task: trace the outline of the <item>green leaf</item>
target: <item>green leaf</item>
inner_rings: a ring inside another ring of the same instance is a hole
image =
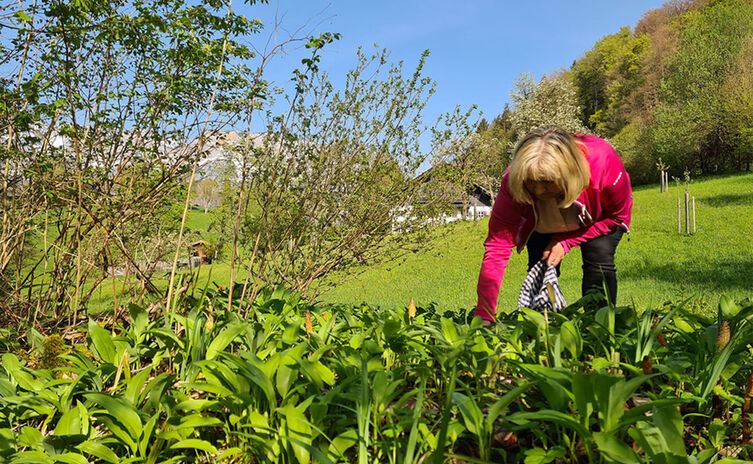
[[[291,325],[286,327],[281,338],[284,343],[289,344],[295,344],[298,340],[298,329],[299,331],[298,325]]]
[[[538,333],[540,334],[545,332],[547,323],[542,314],[536,311],[534,311],[528,308],[521,308],[522,314],[524,319],[529,322],[536,326]]]
[[[218,451],[212,444],[207,441],[199,439],[185,439],[177,442],[170,446],[170,449],[197,449],[203,451],[212,455],[216,455]]]
[[[492,405],[486,418],[487,430],[491,430],[494,423],[499,415],[506,410],[509,405],[518,398],[526,391],[536,384],[536,382],[528,382],[514,388],[504,395]]]
[[[455,344],[459,337],[457,331],[456,324],[452,319],[443,317],[441,320],[441,325],[442,333],[446,341],[450,342],[451,344]]]
[[[103,361],[110,364],[116,364],[116,350],[110,333],[104,329],[97,323],[93,320],[89,318],[88,331],[93,343],[96,352]]]
[[[622,418],[618,427],[620,429],[624,429],[633,424],[639,421],[645,421],[645,413],[657,407],[670,406],[676,407],[681,404],[691,402],[692,400],[688,398],[669,398],[667,399],[654,400],[640,406],[634,407],[625,413]]]
[[[224,328],[212,341],[209,346],[206,353],[206,359],[210,360],[215,358],[219,352],[224,351],[227,346],[240,334],[246,329],[246,323],[233,323]]]
[[[32,20],[30,16],[24,11],[20,10],[15,13],[15,17],[24,22],[31,22]]]
[[[16,455],[11,462],[14,464],[54,464],[53,459],[49,457],[44,453],[40,451],[24,451]]]
[[[77,408],[73,408],[62,415],[57,424],[54,431],[54,435],[62,436],[63,435],[77,435],[82,433],[80,412]]]
[[[230,448],[224,449],[222,453],[217,457],[218,461],[222,462],[234,456],[235,456],[239,455],[243,453],[242,449],[237,447],[234,447]]]
[[[582,350],[582,346],[583,340],[578,330],[572,321],[568,320],[563,323],[560,327],[560,337],[563,347],[568,350],[573,358],[576,359],[579,357]]]
[[[17,356],[11,353],[7,353],[2,355],[2,366],[21,388],[30,392],[40,392],[43,388],[43,384],[37,380],[21,366]]]
[[[302,411],[301,411],[292,404],[288,404],[283,407],[278,409],[278,412],[283,419],[281,425],[279,433],[281,438],[289,443],[297,460],[301,464],[309,464],[310,456],[310,452],[305,445],[311,445],[312,441],[311,426]]]
[[[729,320],[733,319],[740,311],[741,308],[727,295],[723,295],[720,300],[719,308],[725,320]]]
[[[19,434],[18,440],[18,444],[22,446],[34,449],[38,449],[42,443],[43,437],[40,431],[35,428],[27,426],[23,426]]]
[[[202,411],[215,405],[219,404],[219,402],[214,400],[202,399],[190,399],[178,403],[175,407],[176,410],[189,411]]]
[[[708,435],[713,447],[719,450],[723,445],[729,431],[723,420],[717,418],[716,420],[715,418],[709,427]]]
[[[580,436],[584,438],[590,437],[590,432],[572,417],[564,413],[554,410],[544,409],[534,412],[519,412],[508,415],[507,420],[516,423],[525,423],[533,421],[551,422],[569,428],[575,432]]]
[[[703,390],[701,394],[701,399],[705,400],[708,395],[712,392],[726,366],[733,351],[736,347],[738,341],[743,334],[747,334],[745,330],[737,330],[722,351],[718,355],[711,366],[710,372]]]
[[[203,416],[197,413],[186,416],[181,417],[179,423],[173,427],[176,429],[181,429],[186,428],[195,429],[201,427],[215,427],[222,424],[222,421],[215,417],[211,417]]]
[[[335,437],[329,445],[328,452],[331,457],[335,459],[339,459],[344,457],[346,451],[355,445],[358,441],[357,431],[353,428],[349,428],[349,429]]]
[[[614,462],[628,464],[640,464],[641,461],[632,449],[627,445],[618,439],[611,433],[597,432],[593,434],[593,435],[599,451],[607,456]]]
[[[109,448],[103,444],[92,440],[88,440],[83,442],[76,446],[76,448],[85,453],[89,454],[109,463],[118,464],[120,461],[119,457]]]
[[[62,454],[53,456],[56,463],[57,462],[68,464],[89,464],[89,461],[83,456],[79,454],[73,453],[66,453]]]
[[[454,392],[452,395],[453,399],[461,413],[467,430],[476,436],[480,436],[484,428],[484,417],[478,405],[469,397],[459,392]]]
[[[683,332],[687,333],[689,334],[694,332],[694,330],[692,326],[684,319],[678,316],[675,316],[673,320],[675,327],[676,327]]]
[[[162,327],[157,327],[159,328],[154,328],[147,331],[147,334],[151,334],[159,338],[166,343],[168,341],[173,343],[167,344],[171,347],[176,345],[178,349],[183,350],[185,345],[183,341],[171,330],[167,330],[166,328]]]
[[[148,419],[144,425],[142,435],[139,441],[137,446],[141,456],[146,456],[150,448],[154,443],[153,435],[156,424],[158,419],[159,419],[160,413],[158,412]]]
[[[318,374],[319,378],[326,384],[330,386],[334,385],[336,380],[333,371],[331,370],[321,362],[318,361],[313,363],[313,368]]]
[[[626,402],[632,395],[649,377],[645,376],[636,377],[626,382],[623,377],[616,377],[601,373],[598,373],[592,377],[594,395],[597,399],[598,411],[603,421],[602,431],[607,432],[614,432],[618,430],[620,421],[625,412],[624,406]]]
[[[653,422],[661,431],[671,453],[680,456],[686,456],[687,452],[685,448],[684,439],[683,421],[678,408],[673,406],[664,406],[653,409]]]
[[[149,320],[148,314],[144,308],[138,305],[132,303],[128,305],[128,310],[131,318],[131,322],[135,333],[137,337],[141,336],[147,328]]]
[[[649,462],[652,462],[654,457],[662,455],[669,452],[669,448],[662,431],[658,428],[645,421],[641,421],[636,424],[636,426],[629,429],[628,434],[637,442],[639,446],[646,454],[650,458]]]
[[[285,364],[281,364],[277,369],[275,376],[275,383],[277,390],[281,397],[285,398],[291,386],[298,377],[298,370]]]
[[[152,366],[146,366],[143,370],[132,376],[126,385],[126,389],[123,397],[135,405],[140,404],[140,397],[139,397],[143,390],[148,378],[152,371]]]
[[[411,428],[406,448],[405,457],[402,463],[412,464],[418,437],[419,428],[426,384],[428,376],[422,374],[421,382],[419,386],[417,399],[413,409]]]
[[[551,462],[558,458],[561,458],[565,456],[565,449],[561,446],[556,446],[546,450],[539,448],[535,448],[524,451],[525,458],[524,461],[525,464],[546,464]]]
[[[109,414],[114,419],[124,426],[133,440],[138,440],[142,433],[142,423],[137,411],[132,405],[122,398],[118,398],[99,393],[89,393],[84,395],[87,399],[104,408]]]

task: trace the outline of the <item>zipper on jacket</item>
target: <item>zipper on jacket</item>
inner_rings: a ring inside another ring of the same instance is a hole
[[[573,202],[580,208],[581,212],[578,219],[580,223],[581,227],[584,227],[592,223],[593,223],[593,218],[590,213],[587,209],[585,205],[577,200]]]

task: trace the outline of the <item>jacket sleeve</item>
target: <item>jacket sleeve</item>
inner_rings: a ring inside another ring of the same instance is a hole
[[[602,215],[597,221],[585,229],[556,235],[554,239],[560,242],[566,252],[594,238],[610,233],[618,227],[622,227],[627,231],[629,227],[632,207],[632,190],[629,176],[617,154],[612,150],[607,161],[601,189]]]
[[[505,269],[509,260],[522,217],[522,205],[513,201],[507,186],[507,173],[503,178],[490,218],[488,235],[484,243],[485,252],[481,267],[477,288],[478,298],[475,315],[489,321],[494,321],[499,290],[502,282]]]

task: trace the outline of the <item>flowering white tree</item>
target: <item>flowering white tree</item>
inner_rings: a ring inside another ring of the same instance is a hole
[[[543,76],[537,84],[529,73],[521,73],[514,83],[514,90],[510,96],[514,105],[512,122],[517,140],[534,128],[547,125],[556,125],[572,133],[584,133],[588,130],[583,126],[579,118],[580,109],[577,103],[577,91],[570,74],[565,72],[549,77]]]

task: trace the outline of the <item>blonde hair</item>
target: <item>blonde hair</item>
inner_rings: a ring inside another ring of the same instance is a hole
[[[534,200],[524,184],[525,181],[552,181],[564,192],[564,198],[559,204],[560,209],[569,207],[589,184],[590,180],[590,171],[588,162],[578,146],[579,142],[570,134],[557,126],[545,126],[533,130],[524,136],[518,143],[514,151],[514,156],[509,169],[509,189],[514,200],[519,203],[533,204]]]

